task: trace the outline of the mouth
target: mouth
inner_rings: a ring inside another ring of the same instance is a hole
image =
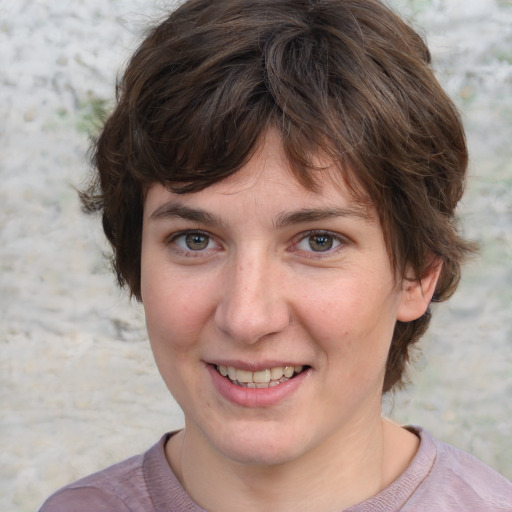
[[[301,373],[309,368],[309,366],[286,366],[269,368],[253,372],[229,366],[216,365],[214,367],[219,374],[228,380],[233,384],[241,387],[250,388],[268,388],[277,386],[294,378]]]

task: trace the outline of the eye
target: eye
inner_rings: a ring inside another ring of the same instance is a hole
[[[214,242],[208,234],[200,231],[188,231],[186,232],[178,233],[170,238],[170,243],[174,245],[180,252],[199,252],[208,250],[218,248],[218,244]]]
[[[328,232],[311,232],[302,237],[295,246],[295,249],[307,252],[324,253],[334,250],[340,246],[342,242],[340,237]]]

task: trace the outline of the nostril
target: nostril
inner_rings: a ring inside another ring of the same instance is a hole
[[[266,309],[261,308],[249,307],[244,311],[239,308],[231,307],[234,305],[225,305],[223,311],[222,306],[217,310],[215,317],[215,324],[220,331],[226,334],[235,341],[249,344],[255,343],[268,336],[282,332],[289,325],[288,312],[272,311],[270,307]],[[227,311],[230,306],[232,309]]]
[[[229,335],[233,340],[245,343],[255,343],[267,335],[279,333],[289,325],[290,321],[289,316],[290,312],[288,303],[283,293],[282,286],[277,283],[284,281],[272,269],[274,265],[262,256],[240,256],[241,261],[226,268],[226,273],[214,315],[214,320],[217,328],[222,332]]]

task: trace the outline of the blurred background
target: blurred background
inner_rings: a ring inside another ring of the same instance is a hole
[[[105,256],[108,251],[97,219],[82,215],[74,188],[82,183],[88,169],[86,154],[89,142],[112,103],[116,74],[138,42],[146,25],[163,16],[175,4],[153,0],[0,0],[0,510],[25,512],[35,510],[53,490],[69,482],[148,448],[165,432],[182,426],[182,416],[157,373],[146,339],[141,308],[116,287]],[[439,438],[472,453],[511,479],[512,473],[512,0],[389,0],[426,38],[432,51],[439,79],[459,106],[466,125],[471,157],[469,187],[460,211],[466,235],[481,242],[481,255],[466,267],[460,289],[450,301],[435,308],[433,325],[421,345],[408,390],[387,398],[383,410],[401,423],[422,425]]]

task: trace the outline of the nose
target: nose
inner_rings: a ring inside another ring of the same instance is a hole
[[[269,335],[281,332],[289,325],[289,308],[283,292],[284,277],[279,270],[279,264],[271,261],[271,257],[253,255],[239,258],[226,270],[223,289],[219,290],[220,299],[215,312],[215,322],[217,327],[235,341],[248,344],[253,344]]]

